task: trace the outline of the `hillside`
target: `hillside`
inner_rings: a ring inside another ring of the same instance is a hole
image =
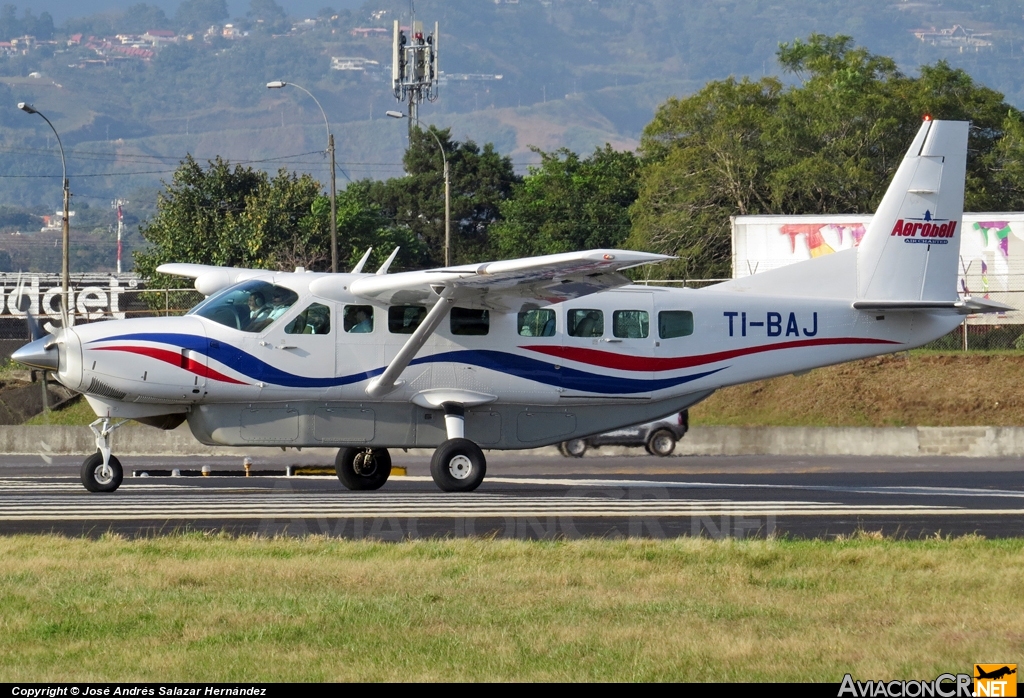
[[[788,376],[722,389],[690,411],[690,425],[784,426],[1024,426],[1024,354],[1017,352],[940,354],[928,352],[913,352],[870,359],[816,370],[800,377]]]
[[[33,102],[56,124],[69,151],[69,172],[76,201],[105,206],[113,198],[147,199],[187,152],[201,160],[218,156],[275,170],[282,165],[327,180],[323,122],[315,103],[296,90],[267,91],[265,83],[276,78],[299,83],[319,96],[337,137],[340,181],[365,177],[383,178],[400,174],[405,128],[382,114],[400,106],[390,92],[390,23],[409,21],[409,0],[379,0],[355,10],[322,11],[311,25],[291,16],[272,31],[245,17],[224,17],[207,37],[179,21],[169,8],[158,28],[141,23],[162,13],[113,13],[68,19],[52,28],[52,37],[25,53],[0,51],[0,203],[56,208],[60,200],[59,160],[46,125],[16,110],[17,101]],[[1000,0],[981,5],[959,0],[905,3],[880,0],[770,2],[766,0],[498,0],[421,0],[415,3],[416,18],[441,25],[441,69],[447,77],[438,101],[421,107],[424,121],[452,128],[455,139],[492,142],[522,170],[538,160],[528,146],[588,153],[607,142],[631,149],[658,105],[670,96],[689,94],[711,79],[780,73],[774,57],[778,44],[814,33],[847,34],[873,52],[893,57],[910,74],[920,65],[945,59],[1022,105],[1024,17],[1016,1]],[[145,58],[117,53],[115,33],[140,33],[149,27],[178,32],[179,42],[145,49],[154,55]],[[378,61],[378,67],[360,73],[331,70],[331,56],[351,56]],[[963,36],[946,36],[957,25]],[[382,30],[372,36],[355,30]],[[32,10],[48,10],[46,0]]]

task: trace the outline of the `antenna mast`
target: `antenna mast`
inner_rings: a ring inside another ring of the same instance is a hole
[[[393,60],[392,75],[394,96],[401,102],[408,102],[409,133],[411,137],[413,127],[418,125],[418,105],[424,101],[434,102],[438,97],[438,44],[439,34],[438,23],[435,22],[433,33],[425,36],[422,23],[411,13],[410,27],[402,28],[398,19],[394,21],[393,32]]]

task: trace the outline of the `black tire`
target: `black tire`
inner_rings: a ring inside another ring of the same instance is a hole
[[[391,473],[391,459],[388,450],[383,448],[366,449],[362,448],[344,448],[339,450],[335,463],[336,476],[347,489],[355,491],[377,490],[381,488],[387,481]]]
[[[649,452],[656,456],[665,457],[671,455],[675,448],[676,442],[675,436],[669,430],[661,429],[651,434],[647,442],[647,448]]]
[[[581,458],[588,449],[588,442],[584,439],[572,439],[563,443],[564,452],[568,457]]]
[[[89,492],[112,492],[118,489],[123,480],[123,469],[118,459],[111,455],[108,462],[109,472],[103,472],[103,459],[101,453],[97,452],[87,458],[83,463],[81,470],[81,479],[84,486]]]
[[[440,489],[447,492],[467,492],[475,490],[482,482],[486,473],[486,459],[481,449],[472,441],[462,438],[455,438],[444,441],[435,451],[432,457],[430,470],[432,478]]]

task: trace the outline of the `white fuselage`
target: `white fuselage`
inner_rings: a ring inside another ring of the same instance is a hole
[[[346,305],[368,306],[366,299],[332,300],[315,297],[308,287],[320,274],[267,273],[263,279],[295,291],[299,298],[284,315],[260,332],[248,332],[198,316],[110,321],[76,327],[61,338],[67,350],[58,375],[66,386],[86,393],[94,407],[110,416],[142,417],[185,412],[195,436],[206,443],[296,446],[355,444],[400,447],[437,445],[445,439],[443,411],[423,404],[416,396],[447,389],[486,397],[466,412],[466,436],[489,448],[533,447],[653,419],[696,403],[717,388],[919,346],[954,329],[961,320],[957,315],[865,312],[853,309],[850,298],[816,298],[744,292],[727,284],[698,290],[628,286],[549,306],[555,327],[521,329],[520,309],[487,312],[486,334],[453,334],[453,320],[445,319],[402,374],[396,389],[378,399],[369,399],[365,390],[401,349],[410,335],[390,331],[388,306],[375,305],[370,332],[344,331]],[[330,309],[330,330],[322,334],[288,334],[284,328],[314,302]],[[585,336],[572,336],[583,331],[579,311],[599,311],[588,319]]]

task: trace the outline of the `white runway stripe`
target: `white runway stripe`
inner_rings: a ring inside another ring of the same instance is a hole
[[[837,503],[807,500],[810,489],[827,489],[834,496],[841,488],[789,488],[801,491],[801,500],[740,501],[724,498],[702,499],[669,497],[657,489],[670,484],[676,492],[681,483],[635,480],[579,480],[528,478],[492,478],[492,482],[570,487],[567,495],[553,493],[546,496],[484,492],[461,494],[391,490],[357,493],[345,491],[293,491],[291,482],[282,478],[272,488],[232,487],[207,488],[186,484],[127,481],[116,494],[89,494],[75,480],[54,481],[0,478],[0,521],[72,521],[105,520],[129,521],[363,518],[429,518],[433,519],[534,517],[589,518],[623,517],[778,516],[1021,516],[1024,509],[990,509],[898,503],[888,504]],[[1005,496],[1002,491],[971,490],[973,496]],[[693,490],[703,490],[719,486],[714,483],[686,483]],[[429,482],[429,478],[402,478],[406,481]],[[593,489],[593,496],[581,496],[581,489]],[[851,487],[842,492],[861,493],[865,490]],[[922,491],[934,488],[907,488]]]

